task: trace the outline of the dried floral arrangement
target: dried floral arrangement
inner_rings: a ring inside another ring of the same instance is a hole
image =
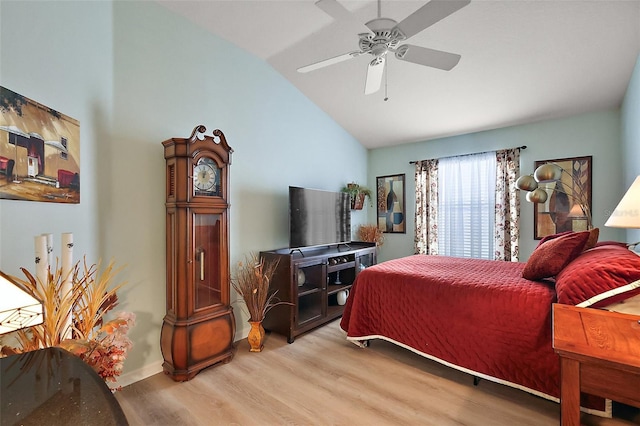
[[[249,321],[255,322],[259,322],[263,321],[268,311],[278,305],[285,304],[292,305],[292,303],[280,301],[276,296],[277,291],[269,293],[271,281],[279,261],[268,261],[254,253],[245,256],[245,261],[238,263],[234,276],[231,280],[231,284],[235,290],[242,298],[249,314]]]
[[[360,241],[371,242],[375,242],[378,247],[383,245],[384,241],[384,235],[382,231],[375,225],[360,225],[357,231],[357,237]]]
[[[85,257],[82,271],[78,262],[71,271],[72,277],[70,289],[65,291],[63,284],[68,277],[62,276],[62,269],[57,267],[53,273],[49,269],[47,282],[36,279],[27,269],[21,268],[27,279],[13,278],[20,283],[35,297],[43,301],[44,315],[43,324],[20,330],[4,336],[0,340],[2,356],[31,351],[46,347],[58,346],[81,358],[89,365],[109,384],[115,382],[122,371],[124,361],[132,343],[127,334],[130,328],[135,325],[135,313],[118,312],[116,318],[105,322],[105,314],[115,308],[118,304],[117,290],[122,287],[124,283],[113,285],[114,278],[122,269],[115,269],[113,261],[99,274],[101,263],[88,265]],[[16,346],[4,345],[5,341],[16,342]],[[72,321],[68,319],[72,312]],[[69,335],[73,337],[64,339]]]

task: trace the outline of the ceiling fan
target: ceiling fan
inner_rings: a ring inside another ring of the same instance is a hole
[[[431,0],[399,23],[392,19],[381,17],[380,0],[378,0],[378,17],[363,25],[345,8],[335,0],[319,0],[314,4],[337,21],[344,21],[358,25],[365,30],[359,34],[359,49],[298,68],[298,72],[305,73],[354,58],[368,53],[374,57],[368,66],[365,87],[365,94],[371,94],[376,92],[380,89],[388,52],[395,53],[396,59],[449,71],[458,64],[460,55],[408,44],[397,45],[401,42],[408,39],[469,4],[471,0]]]

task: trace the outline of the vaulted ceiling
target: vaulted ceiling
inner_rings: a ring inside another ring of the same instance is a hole
[[[365,79],[371,56],[364,55],[307,73],[298,73],[296,68],[358,49],[358,36],[364,23],[378,17],[377,1],[337,1],[353,14],[353,20],[336,20],[315,5],[313,0],[249,1],[158,1],[169,9],[266,61],[366,147],[373,148],[467,133],[620,107],[640,50],[640,0],[476,0],[409,39],[409,44],[460,54],[462,59],[451,71],[445,71],[399,60],[390,53],[381,89],[374,94],[364,95]],[[421,0],[406,1],[386,0],[381,2],[381,16],[400,22],[428,2]]]

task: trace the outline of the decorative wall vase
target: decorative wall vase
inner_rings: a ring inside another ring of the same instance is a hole
[[[351,199],[351,209],[354,210],[362,210],[364,205],[365,199],[365,195],[364,193],[360,193],[353,197]]]
[[[249,331],[247,339],[250,346],[250,352],[261,352],[263,348],[264,337],[265,335],[265,331],[260,321],[249,321],[251,327]]]
[[[371,197],[371,191],[367,188],[358,184],[354,183],[350,183],[343,187],[341,191],[349,194],[350,198],[351,210],[362,210],[364,206],[365,201],[367,197]]]

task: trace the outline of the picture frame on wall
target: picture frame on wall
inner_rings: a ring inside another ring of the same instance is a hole
[[[535,161],[535,169],[547,163],[553,163],[560,167],[562,171],[560,179],[553,181],[538,183],[538,188],[542,189],[548,194],[545,203],[534,203],[534,239],[539,240],[549,235],[567,231],[583,231],[588,230],[588,220],[576,198],[585,198],[590,212],[592,208],[592,156],[587,156],[551,160]]]
[[[385,233],[406,233],[405,184],[405,174],[398,174],[396,175],[380,176],[376,178],[377,185],[376,186],[377,223],[378,229]]]
[[[4,199],[78,204],[80,200],[80,127],[78,121],[53,109],[4,87],[0,87],[0,199]]]

